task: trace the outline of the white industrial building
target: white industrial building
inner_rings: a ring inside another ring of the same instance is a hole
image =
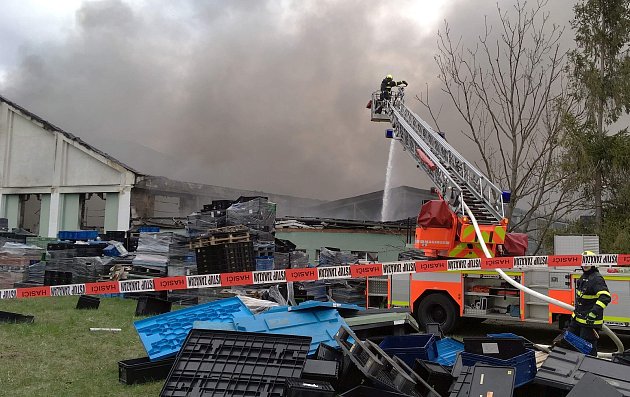
[[[0,218],[8,218],[8,229],[20,228],[43,237],[56,237],[59,230],[97,230],[102,231],[127,230],[132,226],[146,223],[183,226],[187,215],[199,210],[212,201],[221,199],[234,200],[241,196],[264,196],[277,204],[277,216],[323,217],[365,221],[379,221],[382,203],[382,191],[333,201],[329,201],[179,181],[140,172],[5,98],[0,95]],[[428,190],[400,187],[392,190],[391,202],[396,210],[394,215],[396,219],[415,217],[422,201],[433,197]],[[135,156],[124,161],[134,164]]]
[[[139,174],[129,167],[92,147],[78,138],[45,121],[14,103],[0,96],[0,151],[2,155],[0,163],[0,214],[8,219],[8,228],[23,227],[36,224],[39,236],[55,237],[59,230],[77,230],[81,228],[81,215],[86,207],[85,201],[97,196],[104,204],[104,230],[125,230],[129,229],[131,192]]]

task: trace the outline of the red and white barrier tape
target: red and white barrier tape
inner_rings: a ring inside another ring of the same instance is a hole
[[[404,261],[357,265],[346,265],[331,267],[305,268],[213,274],[102,282],[53,286],[8,289],[0,290],[0,299],[10,299],[80,295],[84,294],[93,295],[156,291],[175,290],[283,283],[293,281],[312,281],[332,279],[342,279],[389,275],[446,271],[459,271],[507,269],[525,270],[535,268],[558,267],[579,267],[583,264],[598,266],[630,266],[630,254],[604,254],[592,256],[568,255],[512,257],[416,261]]]

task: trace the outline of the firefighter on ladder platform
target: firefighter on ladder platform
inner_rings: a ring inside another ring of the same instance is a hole
[[[603,314],[606,307],[611,301],[611,295],[604,279],[595,266],[590,266],[585,263],[582,267],[583,273],[576,283],[575,290],[576,294],[575,299],[575,309],[572,315],[572,319],[567,330],[591,343],[593,347],[589,355],[597,356],[597,343],[599,336],[596,330],[601,330],[603,325]],[[584,251],[582,255],[587,256],[596,254],[590,251]]]
[[[377,103],[376,113],[381,113],[384,105],[384,101],[391,99],[391,89],[395,87],[400,86],[407,87],[407,82],[403,80],[398,82],[394,81],[393,77],[390,73],[381,81],[381,91],[380,100],[378,104]]]

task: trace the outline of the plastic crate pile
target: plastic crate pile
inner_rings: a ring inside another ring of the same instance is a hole
[[[169,251],[174,239],[174,233],[170,232],[140,232],[137,249],[132,262],[132,269],[131,273],[138,276],[155,277],[163,277],[167,275],[167,269],[169,262]]]
[[[205,234],[209,230],[227,226],[227,220],[226,211],[233,202],[230,200],[214,200],[210,204],[204,205],[201,211],[190,214],[187,218],[186,231],[190,237],[196,237]]]
[[[4,289],[13,288],[15,283],[23,282],[27,279],[29,267],[40,260],[44,251],[39,247],[20,243],[5,241],[0,248],[0,289]]]
[[[436,323],[427,325],[426,333],[420,332],[414,319],[404,310],[363,309],[357,306],[332,302],[307,301],[295,306],[273,306],[268,302],[232,297],[140,320],[134,324],[147,353],[146,357],[119,362],[119,381],[129,384],[157,380],[163,380],[162,396],[371,396],[427,397],[510,396],[581,396],[585,394],[568,394],[593,385],[600,387],[602,396],[630,395],[630,367],[626,355],[621,355],[613,362],[589,357],[578,351],[555,348],[537,371],[536,347],[532,342],[513,334],[490,334],[484,337],[465,338],[461,341],[444,336]],[[584,347],[571,337],[577,348]],[[622,394],[604,394],[611,390]],[[590,373],[596,375],[594,379],[586,375]]]
[[[206,234],[193,239],[189,245],[195,249],[197,272],[199,274],[205,274],[234,272],[251,271],[255,270],[254,249],[249,233],[245,227],[239,226],[232,226],[209,230]]]

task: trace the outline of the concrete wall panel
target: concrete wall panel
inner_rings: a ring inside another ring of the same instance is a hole
[[[87,185],[116,185],[121,183],[121,174],[116,170],[101,162],[79,149],[68,145],[66,153],[67,155],[67,160],[65,164],[65,176],[62,181],[62,185],[68,186]]]
[[[9,145],[6,169],[5,187],[48,186],[52,184],[55,146],[55,137],[53,132],[47,131],[19,114],[11,112],[13,122],[10,124],[8,133]]]

